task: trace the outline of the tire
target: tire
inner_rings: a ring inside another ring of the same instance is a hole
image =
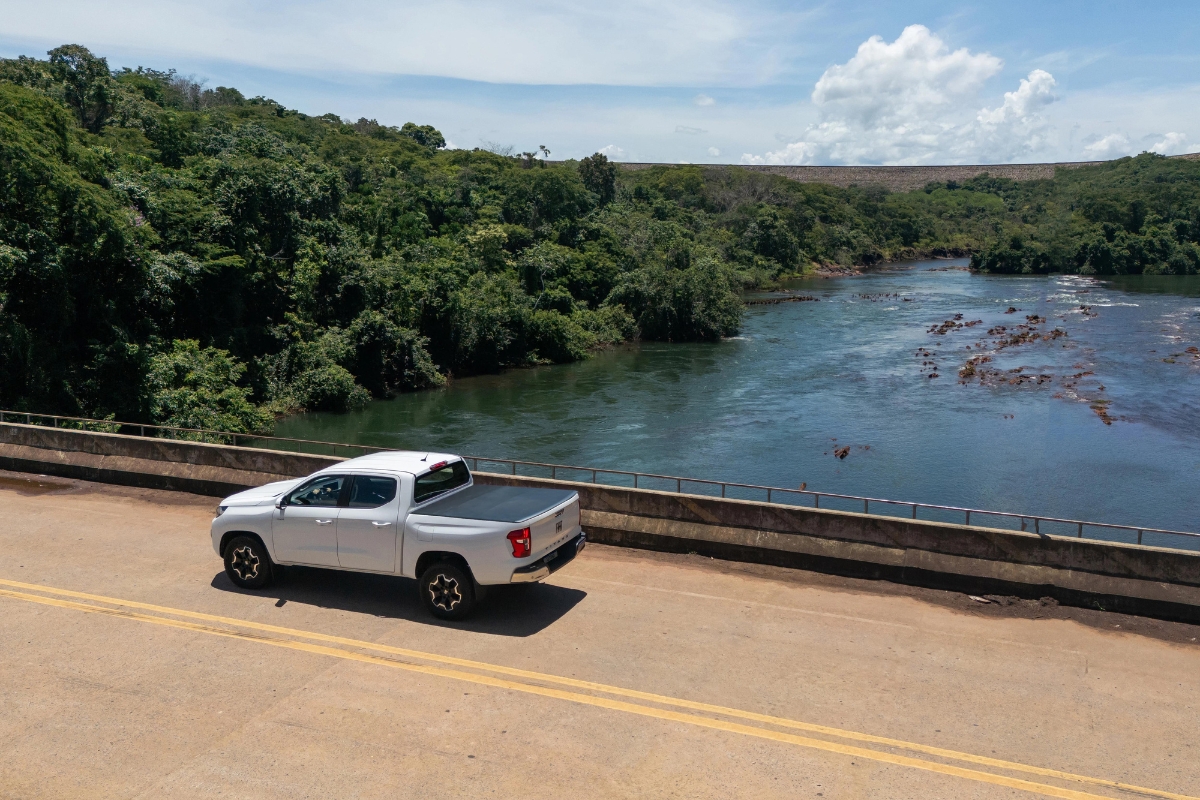
[[[272,582],[274,577],[274,566],[263,544],[255,537],[242,535],[234,538],[226,546],[224,560],[226,574],[236,586],[246,589],[263,589]]]
[[[451,620],[462,620],[473,610],[475,602],[474,582],[469,573],[457,564],[449,561],[442,561],[430,566],[422,575],[419,582],[419,588],[424,604],[431,614],[440,619]]]

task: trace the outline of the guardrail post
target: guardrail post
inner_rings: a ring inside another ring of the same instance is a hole
[[[819,501],[820,495],[818,494],[814,494],[814,508],[819,508]]]
[[[726,497],[726,484],[722,483],[721,486],[721,497],[724,498]]]
[[[557,475],[556,474],[557,467],[553,465],[552,466],[552,479],[556,479]]]
[[[1082,538],[1083,530],[1083,523],[1079,521],[1078,526],[1077,538]]]
[[[514,461],[509,463],[511,463],[511,474],[515,476],[516,474],[516,462]]]
[[[768,486],[767,493],[767,502],[770,503],[772,502],[772,489]]]
[[[1143,542],[1143,531],[1140,529],[1138,529],[1137,534],[1137,542],[1140,546]]]
[[[912,519],[917,519],[917,506],[916,504],[912,504]]]
[[[634,489],[638,488],[638,474],[634,472]]]
[[[965,522],[964,524],[969,526],[971,524],[970,522],[970,518],[971,512],[972,511],[968,510],[965,513]]]
[[[864,498],[864,514],[869,513],[869,502],[868,500]]]
[[[681,479],[677,478],[676,480],[677,488],[676,486],[676,491],[677,493],[681,493]],[[769,501],[769,497],[768,495],[768,499]]]
[[[591,470],[591,475],[592,479],[591,481],[594,485],[597,481],[597,477],[595,468]]]

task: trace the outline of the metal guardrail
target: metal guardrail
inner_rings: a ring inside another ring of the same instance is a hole
[[[674,492],[711,496],[730,497],[730,491],[761,493],[767,503],[779,502],[776,497],[811,499],[813,508],[821,508],[821,499],[862,503],[862,513],[871,514],[871,504],[910,510],[912,519],[918,519],[918,509],[963,515],[963,525],[972,526],[972,516],[1017,521],[1022,532],[1031,529],[1036,535],[1050,535],[1042,531],[1044,525],[1064,526],[1078,538],[1083,538],[1085,529],[1136,534],[1136,544],[1143,544],[1145,536],[1185,537],[1189,549],[1200,549],[1200,533],[1026,514],[824,492],[618,470],[476,456],[463,456],[477,472],[480,464],[504,465],[510,474],[519,476],[518,467],[548,470],[550,479],[559,479],[559,471],[588,476],[591,484],[623,486],[600,480],[601,476],[616,476],[631,479],[633,488],[652,488],[670,491],[673,482]],[[304,453],[304,445],[329,448],[330,452],[307,453],[314,455],[339,455],[339,451],[361,454],[391,450],[396,448],[136,423],[0,410],[0,422],[20,422],[31,425],[49,425],[56,428],[65,428],[254,447],[277,443],[294,444],[296,453]],[[693,487],[712,488],[712,494],[683,490]],[[656,482],[657,486],[645,486],[646,480]],[[786,504],[806,506],[803,502]]]

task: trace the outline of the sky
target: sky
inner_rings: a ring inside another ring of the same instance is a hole
[[[455,147],[550,149],[551,158],[580,158],[598,151],[620,161],[768,164],[974,164],[1108,159],[1150,150],[1171,155],[1200,149],[1200,3],[1009,0],[999,3],[728,0],[610,0],[603,2],[451,0],[162,0],[0,0],[0,56],[39,55],[61,43],[82,43],[114,67],[172,68],[212,86],[234,86],[248,96],[264,95],[308,114],[435,125]]]

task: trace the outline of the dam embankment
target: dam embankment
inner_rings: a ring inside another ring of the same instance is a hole
[[[974,592],[1053,598],[1061,602],[1200,622],[1200,553],[980,527],[559,480],[477,473],[481,483],[571,488],[580,493],[584,529],[593,541],[627,547],[687,553]],[[0,423],[0,469],[100,482],[222,496],[244,488],[305,475],[344,459],[278,451],[7,423]]]
[[[803,183],[821,183],[840,187],[876,185],[898,193],[920,189],[932,182],[943,183],[951,181],[962,182],[985,173],[995,177],[1021,181],[1053,178],[1056,170],[1101,165],[1103,161],[1021,164],[898,166],[821,166],[797,165],[696,165],[707,168],[726,168],[736,166],[740,169],[778,175]],[[662,164],[633,162],[620,162],[621,169],[640,170],[660,166],[679,166]],[[1192,160],[1200,160],[1200,154],[1187,154],[1171,157]]]

